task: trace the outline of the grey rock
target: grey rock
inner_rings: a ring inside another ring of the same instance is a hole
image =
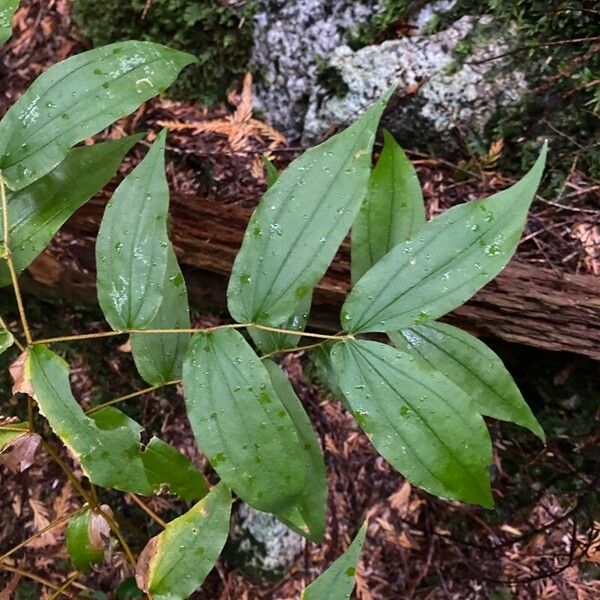
[[[244,503],[239,503],[234,511],[228,544],[226,551],[227,560],[231,565],[239,567],[245,574],[256,582],[275,581],[282,579],[288,569],[292,566],[303,551],[305,546],[305,540],[276,519],[273,515],[257,511]]]
[[[393,84],[398,85],[396,104],[384,123],[398,139],[400,143],[412,148],[421,147],[438,152],[454,152],[462,136],[483,136],[487,124],[498,108],[514,103],[526,92],[527,86],[524,73],[517,69],[502,70],[496,61],[485,60],[504,53],[510,48],[511,34],[505,31],[474,45],[471,53],[462,64],[458,64],[453,53],[459,42],[477,27],[490,26],[491,18],[466,16],[453,23],[450,27],[434,35],[413,36],[365,47],[355,52],[346,46],[340,46],[331,54],[330,63],[338,72],[349,91],[342,97],[332,95],[330,91],[317,86],[313,89],[304,125],[304,142],[311,143],[319,139],[332,124],[344,124],[352,121]]]
[[[309,98],[317,81],[319,61],[327,60],[334,50],[343,44],[345,33],[357,24],[368,20],[379,8],[379,0],[260,0],[255,18],[254,33],[253,63],[260,75],[255,83],[255,105],[266,117],[269,122],[289,137],[296,137],[301,133]]]

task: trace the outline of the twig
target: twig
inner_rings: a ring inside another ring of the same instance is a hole
[[[130,498],[147,514],[157,523],[162,527],[166,529],[167,523],[159,516],[147,505],[135,494],[129,492],[128,497]]]
[[[56,585],[52,582],[35,574],[15,566],[9,565],[2,561],[1,567],[5,570],[22,576],[37,582],[49,588],[57,591],[60,587]],[[72,598],[71,594],[64,592],[60,592],[68,597]]]

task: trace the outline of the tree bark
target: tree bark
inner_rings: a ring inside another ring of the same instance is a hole
[[[514,260],[497,278],[445,319],[480,334],[545,349],[572,352],[600,360],[600,277],[559,273]],[[225,308],[226,283],[236,254],[240,246],[251,211],[238,205],[229,205],[193,196],[174,196],[171,201],[171,237],[187,280],[192,301]],[[48,296],[48,287],[55,295],[85,302],[95,301],[94,277],[94,240],[103,210],[104,200],[94,199],[75,214],[63,230],[72,243],[66,248],[69,259],[65,260],[63,247],[51,249],[38,258],[25,277],[26,289]],[[349,288],[349,246],[344,244],[315,293],[311,323],[329,329],[339,329],[339,309]]]

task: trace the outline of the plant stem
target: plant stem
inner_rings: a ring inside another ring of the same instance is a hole
[[[77,509],[77,510],[58,518],[33,534],[28,538],[15,546],[0,557],[0,562],[4,561],[7,558],[20,549],[24,547],[48,531],[81,512],[82,508]]]
[[[119,541],[133,568],[135,571],[136,565],[136,560],[134,554],[121,533],[118,524],[111,515],[102,510],[88,492],[82,486],[80,482],[72,471],[68,466],[56,452],[49,443],[42,439],[42,444],[48,453],[63,471],[76,490],[86,501],[92,509],[100,513],[105,519],[113,532]]]
[[[205,328],[181,328],[129,329],[114,331],[96,332],[67,336],[62,336],[37,340],[33,342],[34,345],[39,344],[51,344],[60,342],[88,340],[108,337],[112,337],[127,334],[179,334],[196,333],[200,332],[207,333],[224,329],[234,329],[253,328],[265,331],[293,335],[300,335],[303,337],[309,337],[326,340],[332,340],[336,341],[353,338],[352,334],[341,334],[331,335],[314,333],[273,327],[252,323],[248,323],[240,324],[237,323],[214,326]]]
[[[160,517],[148,506],[136,495],[132,493],[129,493],[128,496],[147,514],[157,523],[162,527],[166,529],[167,523]]]
[[[173,380],[162,384],[153,386],[140,390],[121,396],[109,401],[93,407],[86,411],[87,415],[91,414],[101,409],[144,394],[149,393],[156,390],[170,385],[174,385],[181,382],[181,380]]]
[[[12,334],[13,336],[14,342],[21,352],[24,352],[25,348],[25,347],[18,339],[14,334]],[[0,316],[0,326],[6,331],[10,333],[11,333],[7,323],[6,322],[2,316]]]
[[[17,303],[24,334],[28,345],[32,345],[32,339],[26,315],[18,282],[17,274],[15,269],[9,244],[9,229],[8,206],[5,182],[1,172],[0,173],[0,198],[3,215],[3,227],[4,257],[7,263]]]
[[[299,335],[302,337],[307,337],[326,340],[336,340],[336,341],[353,338],[354,337],[348,334],[342,335],[337,334],[333,335],[321,334],[308,332],[295,330],[291,330],[274,327],[251,323],[247,326],[265,331],[293,335]]]
[[[278,354],[296,352],[312,349],[325,345],[330,340],[324,340],[316,343],[304,346],[276,350],[261,356],[260,359],[266,359]],[[346,339],[344,338],[334,338],[337,339]]]
[[[80,577],[81,573],[77,571],[70,577],[50,596],[49,600],[54,600],[66,591],[68,587],[69,587]]]

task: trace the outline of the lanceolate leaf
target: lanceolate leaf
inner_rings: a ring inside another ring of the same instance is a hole
[[[242,247],[235,261],[228,291],[229,311],[238,322],[255,322],[275,326],[284,322],[290,317],[300,301],[309,294],[325,272],[355,218],[366,191],[370,169],[372,146],[380,116],[389,96],[389,92],[348,129],[305,153],[280,174],[276,182],[266,193],[250,220]]]
[[[19,0],[0,0],[0,45],[4,44],[10,37],[12,32],[12,18],[19,5]]]
[[[224,483],[218,483],[209,494],[186,513],[168,524],[162,533],[151,539],[139,557],[136,573],[137,585],[146,592],[151,600],[182,600],[189,597],[202,583],[215,564],[224,546],[228,535],[231,509],[231,495]]]
[[[411,356],[379,342],[355,340],[334,345],[331,357],[343,391],[355,417],[381,455],[411,482],[436,495],[474,503],[487,507],[492,506],[488,468],[491,463],[491,444],[485,424],[464,392],[444,376]]]
[[[352,228],[352,279],[354,283],[396,245],[412,237],[425,223],[425,209],[421,189],[416,171],[402,149],[389,132],[384,131],[384,147],[378,162],[371,175],[367,194]]]
[[[16,103],[8,111],[0,124],[0,169],[9,186],[18,191],[49,172],[64,159],[69,148],[103,129],[118,119],[131,113],[143,103],[168,87],[185,66],[195,61],[194,57],[151,42],[128,41],[101,47],[75,56],[55,65],[42,74]]]
[[[256,345],[263,354],[267,354],[281,350],[295,347],[301,338],[301,334],[296,335],[267,331],[249,327],[248,331],[252,339]],[[289,330],[303,331],[308,320],[312,299],[312,291],[302,300],[290,318],[278,327]]]
[[[131,328],[146,328],[156,315],[163,300],[163,290],[169,251],[169,243],[166,226],[169,200],[169,193],[164,167],[165,131],[163,131],[141,163],[122,182],[107,205],[96,242],[97,281],[99,303],[109,324],[116,330]]]
[[[147,382],[153,385],[160,385],[173,380],[181,378],[182,363],[190,338],[189,333],[133,334],[131,338],[132,355],[139,373]],[[190,329],[190,317],[186,285],[173,250],[169,248],[163,293],[162,303],[157,314],[147,327],[151,329]]]
[[[360,279],[347,298],[342,311],[342,325],[345,330],[356,333],[378,331],[383,332],[401,329],[433,320],[461,305],[502,270],[515,251],[525,223],[529,206],[534,197],[545,163],[546,149],[545,145],[538,159],[530,171],[512,187],[483,200],[470,202],[452,208],[423,226],[413,239],[397,245]]]
[[[303,488],[306,475],[303,450],[291,418],[273,388],[268,372],[240,333],[232,329],[223,329],[208,333],[198,333],[193,336],[183,367],[184,394],[189,420],[199,445],[223,481],[247,503],[260,510],[273,512],[295,501]]]
[[[397,348],[425,362],[442,373],[462,389],[473,401],[476,409],[483,415],[516,423],[527,428],[544,440],[544,432],[522,396],[513,379],[498,356],[482,342],[465,331],[443,323],[433,322],[426,325],[422,325],[389,334],[391,340]]]
[[[14,264],[18,274],[24,270],[44,249],[58,230],[73,213],[106,185],[114,177],[124,156],[143,135],[136,135],[117,140],[76,148],[69,151],[64,161],[48,174],[18,192],[8,193],[9,240]],[[10,285],[11,279],[5,261],[0,261],[0,286]],[[0,218],[0,239],[3,239],[3,226]]]
[[[168,486],[170,492],[187,499],[200,498],[207,490],[203,477],[184,456],[160,440],[153,438],[144,452],[140,447],[141,427],[119,410],[109,407],[101,409],[87,416],[73,397],[69,382],[69,368],[66,362],[43,345],[37,345],[29,350],[25,368],[26,378],[31,380],[40,412],[48,421],[53,430],[80,461],[83,469],[91,482],[106,487],[147,495],[160,491],[163,486]]]
[[[102,515],[95,515],[90,509],[86,509],[85,511],[73,517],[69,522],[66,533],[66,543],[70,558],[76,568],[81,571],[86,571],[89,567],[102,561],[104,557],[104,546],[98,538],[101,536],[95,536],[96,539],[91,539],[90,531],[90,527],[93,523],[93,518],[102,519]]]
[[[249,328],[248,333],[260,351],[264,354],[268,354],[276,351],[293,347],[299,342],[301,336],[266,331],[254,328]],[[303,331],[306,325],[312,301],[312,289],[300,302],[286,322],[278,325],[279,328]],[[262,159],[267,175],[267,187],[269,188],[273,186],[279,177],[279,173],[270,160],[263,155]]]
[[[318,543],[322,541],[325,532],[327,499],[327,484],[325,466],[323,455],[310,421],[301,402],[295,393],[287,377],[280,367],[270,360],[263,360],[264,364],[269,374],[276,393],[288,412],[294,424],[304,452],[304,461],[307,467],[307,476],[304,488],[298,498],[295,505],[283,509],[275,513],[278,518],[290,527],[311,540]]]
[[[349,600],[351,594],[355,585],[355,578],[356,568],[364,541],[367,529],[366,522],[361,528],[347,551],[343,554],[320,576],[303,591],[301,596],[301,600]]]

